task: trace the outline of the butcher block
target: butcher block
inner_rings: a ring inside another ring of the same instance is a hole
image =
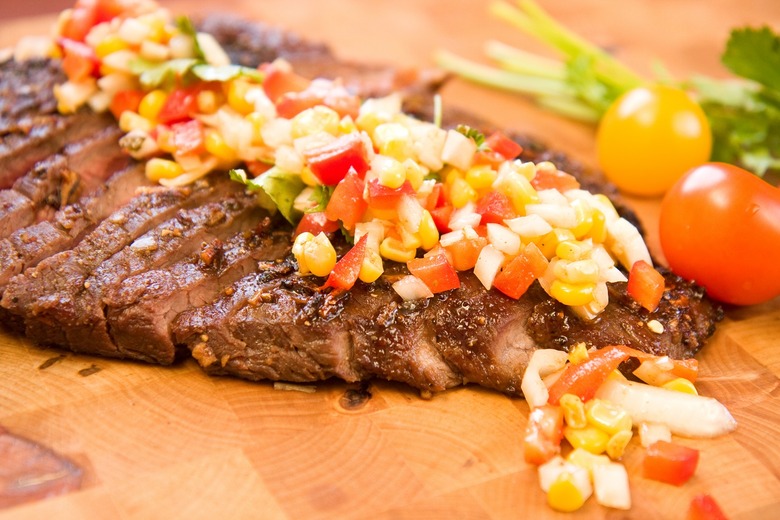
[[[642,478],[643,448],[633,439],[623,460],[629,473],[633,506],[629,512],[607,509],[592,500],[571,516],[552,511],[539,487],[536,469],[523,461],[522,438],[529,411],[526,401],[469,385],[425,398],[411,388],[378,380],[358,385],[328,381],[301,389],[206,376],[192,359],[167,367],[83,356],[39,347],[14,334],[0,332],[0,426],[10,433],[46,447],[82,469],[81,488],[63,495],[0,509],[0,519],[160,518],[375,519],[446,519],[597,518],[683,519],[695,494],[710,493],[730,519],[780,519],[780,299],[760,305],[726,309],[726,316],[698,358],[700,362],[699,393],[719,399],[739,423],[736,432],[711,440],[678,440],[701,451],[698,471],[688,483],[679,487]],[[237,0],[162,1],[175,13],[195,15],[219,11],[268,22],[330,45],[338,56],[358,61],[390,63],[402,67],[431,67],[436,49],[446,49],[480,61],[484,42],[493,38],[538,52],[542,47],[490,16],[486,2],[474,0],[299,0],[287,2]],[[773,0],[662,1],[634,0],[627,2],[544,0],[541,5],[571,28],[615,54],[641,74],[651,75],[658,61],[675,77],[699,72],[722,78],[728,74],[718,60],[731,28],[744,25],[780,27],[780,6]],[[595,166],[594,128],[546,113],[528,100],[454,79],[445,84],[443,105],[465,109],[500,125],[533,136],[589,166]],[[23,36],[48,33],[56,13],[43,13],[32,17],[0,19],[0,47],[11,46]],[[627,199],[646,227],[652,253],[662,259],[657,230],[660,199]]]

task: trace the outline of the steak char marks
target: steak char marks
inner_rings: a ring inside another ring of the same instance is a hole
[[[666,272],[667,289],[658,311],[649,314],[626,295],[625,284],[612,284],[608,309],[592,322],[583,322],[534,283],[519,302],[485,289],[472,273],[461,273],[462,287],[419,302],[403,302],[391,287],[407,267],[387,261],[385,274],[375,284],[358,283],[349,293],[322,288],[324,279],[299,275],[291,249],[293,230],[278,216],[271,216],[222,171],[187,187],[151,186],[144,177],[143,166],[120,156],[113,140],[119,131],[110,119],[85,110],[70,116],[57,115],[51,87],[64,78],[54,62],[0,63],[0,189],[0,215],[20,217],[0,226],[0,318],[35,342],[90,354],[168,364],[183,354],[192,355],[209,374],[235,376],[253,380],[319,381],[331,378],[356,381],[380,378],[406,383],[427,393],[471,383],[518,396],[525,366],[536,347],[566,349],[580,341],[597,346],[621,342],[649,352],[684,358],[693,356],[702,346],[723,313],[696,286]],[[216,35],[235,62],[253,66],[283,56],[302,74],[341,77],[345,85],[365,95],[383,95],[403,89],[407,111],[426,117],[431,95],[444,79],[441,74],[341,62],[324,45],[309,43],[281,30],[216,15],[201,22],[201,29]],[[524,160],[551,160],[577,177],[585,188],[609,194],[624,217],[637,222],[605,179],[520,136]],[[655,318],[665,331],[651,332],[646,323]],[[488,125],[472,119],[464,122],[489,131]],[[349,246],[333,236],[342,253]]]

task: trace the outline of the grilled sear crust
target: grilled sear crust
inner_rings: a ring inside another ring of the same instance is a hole
[[[127,278],[104,297],[109,332],[118,350],[125,352],[174,352],[177,346],[169,326],[181,312],[213,302],[238,280],[257,270],[258,260],[271,260],[282,257],[290,250],[289,231],[272,231],[272,219],[265,217],[260,220],[256,228],[239,232],[224,241],[218,240],[202,243],[200,253],[181,260],[167,267],[152,270]]]
[[[358,283],[349,293],[322,289],[323,278],[299,275],[291,250],[292,229],[256,207],[253,198],[221,174],[187,188],[150,187],[139,164],[132,163],[98,187],[101,171],[120,168],[119,163],[79,161],[90,155],[117,156],[106,136],[118,131],[110,119],[85,110],[70,116],[57,115],[51,87],[64,79],[55,62],[0,63],[0,187],[8,187],[40,161],[12,190],[0,193],[0,213],[26,216],[28,227],[9,226],[0,245],[0,320],[14,319],[31,340],[80,352],[166,364],[174,361],[180,351],[190,352],[207,372],[257,380],[318,381],[334,377],[353,382],[377,377],[402,382],[430,393],[470,382],[519,396],[520,379],[534,349],[542,347],[565,349],[580,341],[597,346],[621,342],[649,352],[687,358],[698,352],[722,315],[722,310],[707,299],[700,287],[665,272],[667,289],[658,311],[649,314],[626,294],[625,284],[612,284],[608,309],[593,322],[583,322],[534,283],[519,302],[484,288],[472,273],[461,273],[462,287],[424,301],[402,302],[391,283],[407,273],[405,266],[386,261],[386,273],[373,285]],[[406,110],[430,121],[431,96],[443,81],[443,75],[340,62],[325,45],[308,43],[287,32],[230,17],[212,16],[201,22],[201,29],[214,34],[236,62],[251,66],[283,56],[303,75],[341,77],[347,87],[367,97],[404,89]],[[636,216],[620,202],[617,192],[603,177],[521,136],[513,136],[524,146],[522,160],[550,160],[577,177],[584,188],[610,195],[622,215],[637,224]],[[494,128],[482,121],[454,111],[445,115],[445,123],[466,123],[490,133]],[[81,191],[70,191],[66,171],[78,171]],[[655,318],[665,330],[654,333],[646,324]]]
[[[112,173],[130,164],[130,159],[119,147],[118,141],[122,134],[118,127],[107,127],[96,135],[66,146],[61,154],[56,154],[39,162],[25,175],[17,179],[11,189],[0,191],[0,237],[5,237],[17,230],[36,222],[51,219],[56,211],[69,204],[76,202],[81,196],[91,193],[105,182]]]
[[[97,115],[86,109],[71,115],[62,115],[57,112],[55,99],[52,93],[54,85],[65,81],[58,63],[50,60],[31,60],[21,63],[11,60],[0,62],[0,189],[9,188],[18,177],[26,173],[37,162],[61,150],[64,145],[75,142],[116,124],[110,115]]]

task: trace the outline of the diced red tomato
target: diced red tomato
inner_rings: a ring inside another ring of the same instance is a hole
[[[540,465],[548,461],[560,452],[560,446],[563,435],[563,412],[561,407],[545,405],[531,410],[525,432],[524,441],[524,457],[526,462],[536,465]]]
[[[532,186],[537,190],[550,189],[556,189],[562,192],[580,188],[580,184],[575,177],[567,173],[558,170],[538,169],[534,177],[531,181]]]
[[[176,153],[184,155],[189,154],[200,154],[204,149],[204,131],[203,124],[198,120],[192,120],[175,124],[171,126],[173,133],[173,142],[176,149]]]
[[[516,158],[521,154],[523,150],[522,146],[517,143],[500,131],[495,131],[485,139],[485,143],[488,148],[501,156],[506,160],[511,160]]]
[[[473,165],[486,165],[491,167],[494,169],[498,169],[502,163],[506,161],[506,158],[498,153],[491,150],[485,149],[484,150],[480,149],[474,155],[472,161]]]
[[[197,110],[197,101],[198,87],[190,88],[179,88],[172,91],[167,98],[157,117],[159,123],[168,125],[185,121],[192,118],[192,116]]]
[[[664,293],[665,285],[664,277],[655,269],[649,264],[643,260],[639,260],[633,264],[628,278],[627,293],[643,307],[651,312],[656,310]]]
[[[68,39],[79,42],[83,42],[85,38],[91,29],[97,22],[95,9],[76,5],[70,12],[60,29],[61,36]]]
[[[405,194],[414,196],[415,192],[408,180],[400,187],[395,189],[386,187],[380,183],[378,179],[372,179],[368,184],[368,206],[374,209],[385,210],[392,210],[396,208],[398,203]]]
[[[673,364],[671,372],[676,377],[684,378],[695,383],[698,375],[698,362],[695,358],[683,359],[669,359]],[[617,346],[631,357],[635,357],[640,361],[657,360],[658,356],[640,351],[636,349],[623,345]]]
[[[727,520],[726,516],[723,512],[720,507],[712,496],[708,494],[697,494],[692,500],[686,518],[688,520]]]
[[[688,481],[694,474],[698,463],[699,451],[689,447],[666,441],[657,441],[648,447],[643,462],[643,477],[679,486]]]
[[[305,213],[299,222],[297,226],[294,234],[296,237],[303,232],[309,232],[316,236],[321,232],[328,234],[338,231],[339,225],[337,221],[329,220],[325,212],[321,212]]]
[[[354,170],[361,179],[369,169],[369,165],[364,144],[358,133],[351,133],[339,137],[333,142],[307,150],[304,155],[313,173],[323,184],[331,186],[339,183],[346,176],[348,171]]]
[[[77,0],[75,7],[77,9],[84,9],[93,11],[95,14],[95,25],[100,23],[109,21],[119,15],[125,12],[127,2],[123,2],[122,0]]]
[[[99,62],[92,48],[82,42],[66,38],[58,38],[58,44],[62,48],[63,54],[62,67],[69,80],[76,82],[95,75],[99,68]]]
[[[119,91],[113,98],[109,108],[115,118],[119,119],[122,113],[125,111],[137,112],[140,103],[144,95],[143,91],[131,90],[126,91]]]
[[[256,160],[254,161],[246,161],[247,168],[253,177],[258,177],[272,168],[273,164],[268,162]]]
[[[368,235],[363,235],[358,241],[336,264],[325,283],[323,287],[332,287],[336,289],[348,290],[352,288],[357,280],[366,254],[366,246]]]
[[[422,258],[416,258],[407,262],[407,266],[411,274],[421,279],[434,294],[461,287],[460,286],[460,280],[457,273],[453,267],[449,262],[447,257],[442,249],[438,254],[428,255]]]
[[[443,206],[446,204],[446,199],[445,194],[443,188],[443,184],[437,182],[433,187],[425,202],[424,206],[430,213],[430,211]]]
[[[480,252],[488,243],[487,238],[480,236],[473,238],[465,238],[446,246],[445,249],[452,255],[453,267],[458,271],[463,271],[471,269],[475,266]]]
[[[341,117],[348,116],[355,118],[359,115],[360,103],[360,98],[350,92],[340,84],[325,80],[314,80],[308,84],[304,90],[284,93],[275,100],[277,113],[282,117],[291,118],[304,110],[317,105],[323,105],[335,110]]]
[[[453,260],[452,256],[449,251],[447,251],[444,247],[437,243],[437,244],[423,255],[425,259],[426,258],[442,254],[445,256],[449,264],[453,266]]]
[[[505,194],[495,191],[491,191],[486,194],[477,201],[475,211],[482,216],[480,224],[494,223],[503,224],[504,220],[513,218],[517,216],[511,201]]]
[[[608,346],[591,353],[589,359],[577,364],[567,364],[562,374],[552,385],[549,389],[549,396],[548,403],[553,404],[558,404],[561,396],[568,392],[578,396],[584,401],[592,399],[598,389],[606,379],[622,362],[630,356],[619,346]]]
[[[310,85],[311,81],[295,73],[291,70],[287,70],[272,64],[268,64],[260,68],[265,74],[262,86],[267,96],[272,102],[276,103],[284,94],[302,92]]]
[[[341,221],[346,229],[352,230],[363,215],[368,206],[363,198],[364,182],[354,169],[350,169],[342,181],[337,184],[330,199],[326,208],[326,215],[329,220],[336,221]]]
[[[429,210],[429,211],[437,228],[440,233],[446,233],[450,231],[449,224],[454,207],[448,205],[446,206],[439,207]]]
[[[519,255],[514,258],[506,265],[502,269],[496,276],[493,282],[493,287],[508,296],[514,299],[519,299],[536,279],[543,275],[547,267],[547,260],[538,248],[534,246],[527,246]]]

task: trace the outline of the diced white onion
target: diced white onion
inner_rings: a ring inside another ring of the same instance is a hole
[[[404,301],[408,301],[428,298],[433,297],[433,293],[431,291],[423,281],[413,275],[407,275],[391,285],[396,292]]]
[[[670,430],[666,425],[655,423],[643,422],[638,425],[638,432],[641,445],[645,448],[658,441],[672,442],[672,434]]]
[[[455,130],[448,130],[441,156],[442,161],[459,169],[465,171],[470,167],[473,157],[477,150],[477,145],[472,139]]]
[[[630,270],[635,262],[643,260],[652,266],[652,261],[647,246],[637,228],[627,220],[622,217],[607,225],[608,237],[608,245],[614,253],[617,258],[626,269]]]
[[[230,65],[230,58],[213,36],[207,33],[198,32],[196,36],[198,44],[203,52],[206,62],[212,65],[219,66]]]
[[[552,204],[527,204],[526,209],[527,215],[537,215],[541,217],[551,225],[555,227],[570,228],[577,226],[577,218],[574,208],[567,206],[560,206]]]
[[[291,146],[287,145],[283,145],[276,149],[275,158],[275,165],[280,168],[280,169],[290,173],[299,173],[303,170],[304,164],[303,158],[297,150]]]
[[[195,49],[193,39],[189,36],[183,34],[179,34],[170,38],[168,43],[171,53],[171,57],[177,59],[186,58],[190,58],[194,56]]]
[[[556,456],[549,461],[543,464],[538,467],[538,473],[540,486],[546,494],[552,485],[562,474],[567,473],[572,477],[573,482],[580,492],[585,501],[593,494],[593,489],[590,481],[590,477],[587,469],[567,461],[560,456]]]
[[[281,118],[275,118],[266,122],[261,128],[261,135],[264,142],[271,148],[275,148],[284,144],[292,144],[292,120]]]
[[[568,354],[563,351],[552,349],[539,349],[534,351],[530,360],[524,372],[521,384],[521,389],[526,400],[531,408],[541,406],[547,403],[549,396],[548,389],[542,379],[548,375],[563,368],[568,358]]]
[[[412,234],[418,233],[425,210],[414,196],[404,195],[406,196],[401,197],[397,205],[398,218],[401,224],[406,231]]]
[[[594,488],[596,500],[602,506],[623,510],[629,510],[631,507],[631,497],[627,472],[624,465],[616,462],[594,465],[592,470],[593,474]]]
[[[464,228],[468,226],[473,228],[479,225],[482,217],[479,213],[476,213],[474,203],[470,202],[462,207],[457,209],[452,212],[448,226],[451,230],[455,230]]]
[[[119,38],[120,38],[131,45],[141,45],[149,36],[151,29],[149,26],[141,22],[136,18],[132,17],[128,17],[123,20],[119,29],[118,34]]]
[[[487,290],[491,289],[493,282],[505,259],[504,254],[492,245],[486,245],[480,252],[473,271],[476,276]]]
[[[307,186],[295,198],[293,203],[293,207],[297,210],[301,212],[305,212],[317,206],[317,202],[313,199],[314,189]]]
[[[487,237],[489,242],[498,250],[508,255],[513,256],[517,255],[521,246],[521,241],[519,236],[510,229],[499,224],[493,223],[486,224],[487,232]]]
[[[533,214],[529,215],[523,216],[505,220],[505,224],[513,231],[522,237],[536,237],[544,235],[552,231],[553,227],[543,218],[538,215]]]
[[[568,199],[559,191],[556,189],[544,189],[537,191],[537,194],[541,203],[546,204],[552,204],[552,205],[568,207],[569,203]]]
[[[427,168],[433,171],[438,171],[443,167],[442,154],[447,136],[447,131],[432,124],[414,124],[410,128],[413,143],[412,147],[418,161]]]
[[[461,240],[465,239],[464,233],[462,228],[451,231],[440,236],[440,243],[443,247],[447,247],[456,243]]]
[[[122,49],[109,54],[102,59],[102,64],[112,69],[130,74],[132,73],[131,63],[138,58],[138,54],[130,50]]]

